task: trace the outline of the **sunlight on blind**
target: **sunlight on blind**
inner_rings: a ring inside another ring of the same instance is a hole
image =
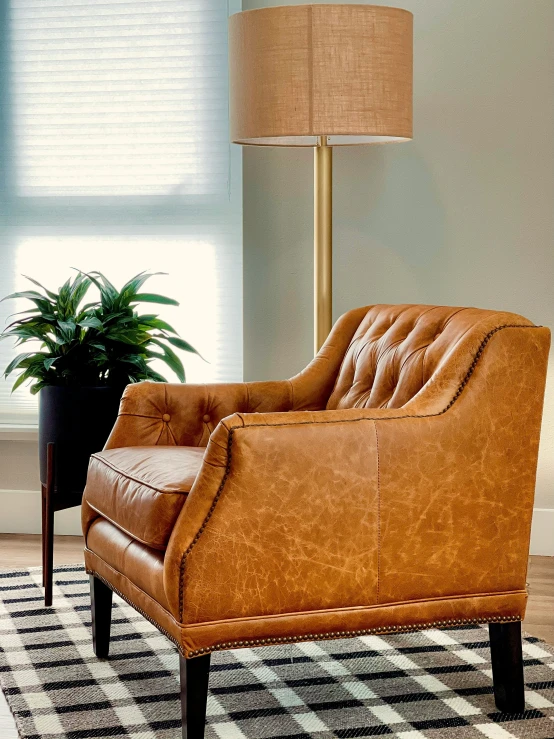
[[[11,0],[8,26],[10,94],[5,99],[9,114],[8,130],[0,130],[0,151],[8,165],[7,191],[0,195],[0,296],[28,287],[21,274],[28,274],[56,290],[72,273],[71,268],[101,271],[118,286],[141,270],[168,272],[168,276],[152,278],[147,289],[178,299],[180,307],[145,306],[147,312],[158,312],[209,361],[182,352],[188,382],[235,381],[242,380],[242,308],[241,177],[240,150],[230,150],[228,135],[227,15],[239,9],[240,0],[104,0],[96,4],[75,0]],[[37,401],[24,386],[11,395],[14,376],[7,382],[0,379],[0,424],[25,424],[37,421]],[[0,302],[0,326],[5,326],[9,314],[30,306]],[[4,368],[15,353],[12,342],[0,342],[0,368]],[[176,381],[169,369],[159,369],[171,381]]]
[[[11,0],[11,37],[18,193],[25,195],[183,194],[202,195],[226,194],[228,186],[229,150],[227,134],[227,4],[221,0],[146,0],[81,3],[70,0]]]

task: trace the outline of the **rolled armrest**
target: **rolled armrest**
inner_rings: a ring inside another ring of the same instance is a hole
[[[203,466],[172,533],[164,564],[164,584],[172,612],[181,622],[190,624],[212,621],[463,596],[524,591],[542,401],[541,391],[549,341],[547,329],[530,328],[499,331],[462,379],[459,390],[448,403],[423,414],[417,409],[380,410],[358,409],[335,411],[256,414],[236,414],[222,421],[210,439]]]
[[[288,411],[292,404],[291,382],[285,381],[272,382],[262,382],[202,385],[144,382],[128,385],[123,395],[117,420],[106,444],[106,449],[129,446],[173,445],[193,446],[206,446],[210,435],[221,419],[235,412],[254,413],[258,411]]]

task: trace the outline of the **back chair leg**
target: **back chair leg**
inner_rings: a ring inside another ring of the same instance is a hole
[[[92,621],[93,647],[95,655],[99,658],[107,658],[109,653],[111,621],[112,601],[113,591],[99,579],[90,574],[91,613]]]
[[[186,659],[180,655],[180,676],[182,723],[182,739],[204,739],[210,664],[211,655],[207,654],[193,659]]]
[[[489,623],[489,630],[495,702],[499,711],[507,713],[519,713],[523,711],[525,706],[524,693],[524,681],[521,634],[521,621],[512,623]]]

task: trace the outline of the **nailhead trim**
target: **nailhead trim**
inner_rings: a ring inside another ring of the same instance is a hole
[[[463,391],[473,373],[480,358],[486,346],[490,340],[498,331],[508,328],[539,328],[534,325],[506,324],[492,329],[484,338],[476,353],[474,358],[465,376],[462,380],[454,396],[444,409],[434,414],[411,415],[407,414],[386,418],[373,419],[369,416],[364,418],[343,420],[340,422],[356,422],[370,420],[376,420],[383,421],[410,418],[425,418],[436,417],[444,414],[452,407]],[[224,475],[208,512],[199,530],[182,556],[180,565],[179,582],[179,613],[183,622],[184,596],[183,587],[185,563],[188,556],[206,527],[220,498],[230,471],[232,455],[232,442],[235,429],[245,427],[243,426],[230,427],[227,443],[227,457]],[[281,425],[300,425],[313,424],[315,421],[308,421]],[[250,424],[249,427],[267,426],[269,424]],[[334,423],[337,421],[333,420],[317,423]]]
[[[179,586],[179,612],[182,622],[184,619],[183,612],[184,606],[183,602],[184,596],[184,590],[183,583],[186,558],[190,553],[202,533],[206,527],[214,511],[218,501],[222,493],[228,476],[230,472],[232,449],[232,443],[235,427],[231,427],[229,430],[226,466],[224,474],[216,495],[213,500],[209,510],[199,530],[196,534],[191,543],[183,555],[180,563]]]
[[[403,633],[443,627],[463,625],[472,625],[482,623],[477,619],[448,619],[424,623],[392,626],[385,626],[368,629],[320,633],[312,633],[300,636],[280,637],[273,637],[216,643],[214,646],[188,651],[185,656],[190,658],[218,651],[244,647],[254,647],[310,641],[328,640],[380,634]],[[485,618],[486,623],[510,623],[522,621],[520,616],[498,616],[490,618]]]
[[[371,629],[319,633],[312,633],[300,636],[280,637],[271,637],[264,639],[254,639],[217,643],[211,647],[202,648],[185,652],[183,647],[175,637],[162,627],[148,614],[137,606],[125,595],[94,570],[86,570],[87,574],[92,575],[100,580],[152,624],[176,646],[181,654],[187,658],[191,658],[213,652],[243,647],[251,647],[319,640],[330,640],[344,638],[350,638],[364,635],[398,633],[424,630],[429,628],[462,625],[477,624],[481,621],[474,619],[452,619],[416,624],[378,627]],[[503,623],[518,622],[522,620],[520,616],[500,616],[485,619],[487,623]]]

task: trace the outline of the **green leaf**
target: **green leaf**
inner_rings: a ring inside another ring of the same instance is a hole
[[[152,342],[160,347],[164,353],[163,357],[161,357],[166,364],[173,370],[181,382],[185,382],[185,374],[183,365],[180,359],[171,348],[165,345],[157,339],[152,339]]]
[[[63,344],[71,341],[75,338],[76,324],[71,319],[66,321],[58,321],[57,324],[60,330],[61,336],[64,340]]]
[[[144,293],[140,293],[135,295],[133,299],[129,302],[135,303],[136,302],[144,302],[178,306],[180,304],[176,300],[163,296],[156,294]]]
[[[184,340],[178,337],[167,337],[166,340],[176,347],[188,352],[196,354],[204,359],[200,354],[194,347]]]
[[[177,331],[170,325],[166,322],[156,316],[140,316],[139,319],[141,327],[145,326],[151,328],[172,333],[177,334]]]
[[[57,299],[57,295],[49,290],[39,282],[33,278],[29,276],[25,275],[22,276],[26,278],[26,279],[30,281],[34,284],[41,288],[48,296],[50,298],[55,301]]]
[[[37,377],[36,372],[33,368],[28,368],[20,375],[14,384],[12,388],[12,393],[27,380],[33,377]]]
[[[136,296],[137,292],[144,283],[151,277],[156,275],[167,274],[162,272],[151,273],[143,271],[127,282],[122,288],[120,294],[121,298],[120,305],[127,305],[132,301],[134,296]]]
[[[4,377],[6,377],[15,369],[19,367],[21,362],[30,357],[34,356],[37,353],[33,352],[28,352],[26,353],[20,353],[9,363],[4,372]]]
[[[48,302],[44,295],[35,291],[28,290],[30,291],[23,291],[10,294],[0,300],[0,302],[11,299],[29,299],[34,301],[39,300],[39,301]]]
[[[25,374],[26,373],[22,373],[17,379],[12,387],[11,393],[12,391],[12,393],[25,382],[28,378]]]
[[[48,357],[50,358],[45,359],[43,363],[44,366],[46,370],[50,370],[52,366],[59,358],[60,357]]]
[[[78,325],[83,328],[94,328],[98,330],[103,330],[103,323],[97,318],[93,316],[89,316],[78,322],[77,326]]]

